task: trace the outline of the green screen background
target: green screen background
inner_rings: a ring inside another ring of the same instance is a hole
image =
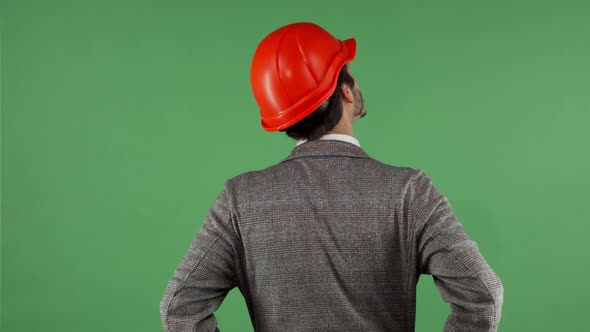
[[[389,164],[425,169],[451,203],[467,234],[479,244],[482,254],[503,280],[505,296],[500,331],[578,331],[587,327],[588,266],[588,200],[590,81],[590,4],[586,1],[268,1],[0,1],[1,109],[1,331],[162,331],[158,309],[163,291],[227,178],[279,162],[296,144],[284,134],[264,132],[249,85],[249,66],[255,47],[266,34],[285,24],[305,20],[320,24],[338,38],[356,37],[359,50],[351,68],[363,92],[368,115],[355,124],[355,135],[368,155]],[[440,331],[451,309],[440,297],[430,275],[421,277],[418,287],[416,331]],[[237,288],[231,291],[215,316],[222,331],[253,331],[244,301]]]

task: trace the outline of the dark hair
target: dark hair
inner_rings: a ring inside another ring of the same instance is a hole
[[[340,71],[335,89],[333,93],[322,105],[307,116],[295,124],[281,131],[285,133],[290,137],[296,140],[307,139],[308,141],[315,140],[332,130],[338,123],[342,116],[341,87],[344,83],[354,89],[354,80],[348,71],[348,64],[345,64]]]

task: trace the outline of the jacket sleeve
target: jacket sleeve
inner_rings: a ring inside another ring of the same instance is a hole
[[[214,313],[218,308],[230,290],[237,286],[234,265],[235,239],[231,221],[231,212],[228,186],[226,181],[225,187],[209,210],[207,215],[179,265],[169,282],[160,303],[160,318],[165,332],[196,331],[206,332],[219,331]]]
[[[444,326],[444,331],[496,331],[501,317],[501,308],[503,304],[503,286],[498,274],[493,271],[479,251],[478,244],[469,238],[464,231],[453,210],[446,196],[441,193],[423,169],[417,171],[410,186],[412,212],[416,223],[418,262],[419,273],[431,275],[444,301],[450,304],[451,312]]]

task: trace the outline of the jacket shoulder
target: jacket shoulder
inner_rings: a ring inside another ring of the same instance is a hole
[[[272,178],[278,179],[282,177],[283,178],[287,175],[285,169],[284,164],[275,164],[262,169],[247,171],[232,177],[227,180],[233,186],[255,186],[256,184],[265,183],[274,179]]]
[[[278,163],[262,169],[249,171],[237,175],[228,179],[228,183],[233,187],[246,188],[252,190],[262,185],[268,187],[269,185],[281,183],[288,179],[292,179],[295,172],[294,167],[297,167],[296,164],[288,163]],[[409,181],[424,170],[408,166],[399,166],[385,163],[373,158],[366,158],[362,167],[363,172],[369,173],[386,178],[396,178],[404,182]]]
[[[373,158],[370,159],[373,164],[373,169],[379,169],[385,172],[389,172],[398,176],[405,179],[410,179],[412,178],[422,171],[422,169],[412,167],[408,166],[401,166],[389,164],[386,163]]]

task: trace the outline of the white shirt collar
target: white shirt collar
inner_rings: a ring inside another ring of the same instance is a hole
[[[323,140],[331,140],[329,139],[335,140],[339,140],[348,142],[356,145],[360,148],[360,144],[358,140],[352,136],[344,134],[325,134],[318,139]],[[306,139],[302,139],[297,142],[297,146],[306,142],[308,141]]]

